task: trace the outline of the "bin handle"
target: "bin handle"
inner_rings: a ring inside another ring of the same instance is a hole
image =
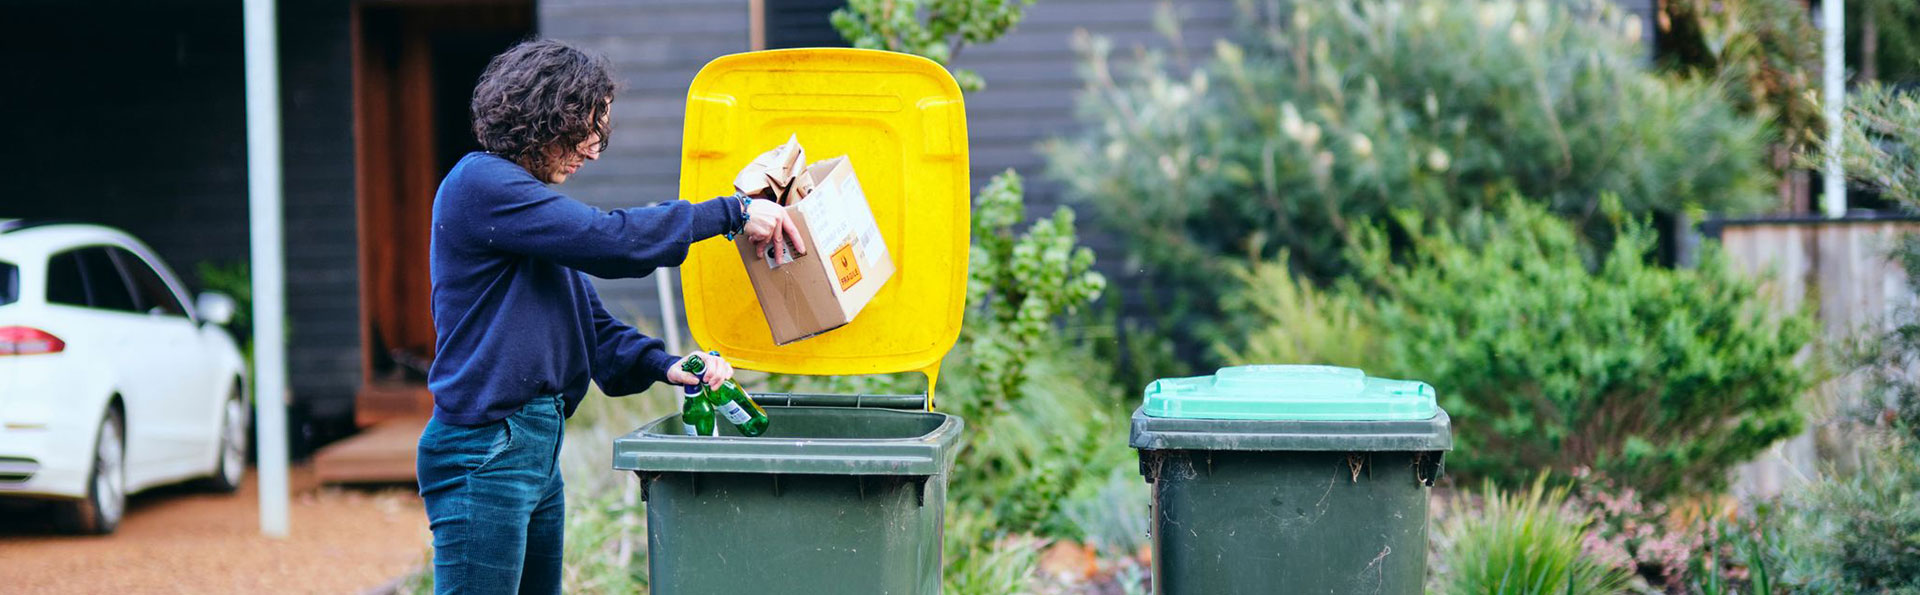
[[[757,393],[752,396],[756,402],[764,406],[808,406],[870,408],[904,410],[928,410],[928,396],[923,394],[838,394],[816,393]]]

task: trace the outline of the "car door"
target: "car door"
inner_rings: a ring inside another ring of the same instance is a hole
[[[135,304],[135,310],[128,324],[137,330],[129,340],[138,352],[128,366],[150,392],[156,407],[148,423],[155,425],[155,436],[163,441],[167,458],[160,471],[169,475],[197,470],[211,464],[213,453],[208,441],[216,436],[218,408],[211,401],[208,374],[195,327],[182,304],[152,267],[126,249],[117,246],[97,248],[111,260],[125,281]]]
[[[48,259],[46,302],[68,323],[57,333],[67,341],[71,354],[86,354],[88,361],[85,367],[108,375],[125,408],[125,450],[127,479],[135,484],[173,454],[158,425],[147,423],[163,410],[156,388],[141,379],[141,371],[136,369],[143,351],[141,329],[131,323],[139,318],[132,295],[111,258],[101,247],[84,247],[56,253]],[[103,411],[80,411],[73,414],[97,418]]]

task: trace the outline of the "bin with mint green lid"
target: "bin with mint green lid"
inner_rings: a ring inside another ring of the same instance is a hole
[[[1130,445],[1139,451],[1140,470],[1152,490],[1153,584],[1157,593],[1421,593],[1426,573],[1428,494],[1451,444],[1449,416],[1438,407],[1434,388],[1422,382],[1369,377],[1359,369],[1308,365],[1261,365],[1224,368],[1209,376],[1161,379],[1150,384],[1131,420]]]

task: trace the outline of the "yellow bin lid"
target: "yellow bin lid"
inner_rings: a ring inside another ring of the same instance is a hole
[[[941,360],[959,337],[965,304],[970,237],[969,158],[964,108],[960,90],[946,69],[925,58],[901,53],[851,49],[800,49],[742,53],[714,59],[697,74],[688,93],[680,195],[698,200],[731,194],[733,177],[755,157],[797,135],[811,162],[846,154],[852,162],[897,272],[851,323],[831,332],[777,347],[734,245],[720,238],[694,244],[681,271],[688,325],[702,348],[718,350],[739,368],[786,374],[837,375],[922,371],[929,379],[929,402]]]

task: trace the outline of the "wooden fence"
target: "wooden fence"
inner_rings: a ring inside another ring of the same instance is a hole
[[[1703,236],[1718,239],[1730,262],[1753,274],[1771,273],[1768,293],[1780,309],[1810,307],[1820,323],[1824,337],[1832,344],[1886,331],[1899,312],[1914,306],[1917,300],[1907,285],[1907,275],[1890,253],[1903,234],[1920,230],[1920,218],[1862,214],[1836,219],[1819,218],[1711,220],[1701,225]],[[1764,496],[1775,495],[1818,472],[1823,463],[1851,461],[1853,438],[1833,422],[1835,416],[1860,403],[1858,379],[1843,375],[1816,388],[1810,398],[1808,431],[1777,446],[1737,471],[1735,493]]]

